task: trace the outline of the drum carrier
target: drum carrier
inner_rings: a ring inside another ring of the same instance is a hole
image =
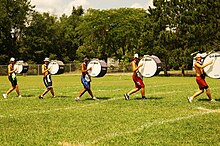
[[[207,67],[204,68],[204,71],[208,77],[212,78],[216,78],[219,79],[220,77],[220,52],[215,52],[213,53],[212,53],[205,57],[204,61],[203,63],[205,64],[211,61],[213,62],[212,64],[207,66]]]
[[[26,73],[28,71],[29,67],[28,63],[23,61],[24,60],[19,60],[21,61],[16,61],[16,64],[14,65],[14,69],[16,69],[16,73],[22,74],[20,73]]]
[[[144,55],[144,56],[140,61],[138,65],[142,64],[144,65],[140,67],[139,70],[139,71],[143,77],[152,77],[158,75],[160,73],[162,64],[160,60],[157,56],[151,55],[152,56],[148,55]]]
[[[48,66],[48,68],[50,68],[49,72],[51,72],[49,73],[53,75],[58,74],[63,74],[64,72],[65,66],[63,62],[58,60],[51,60]]]
[[[93,77],[103,77],[107,72],[107,63],[105,61],[96,59],[91,61],[88,63],[87,69],[92,68],[92,70],[88,71],[89,75]]]

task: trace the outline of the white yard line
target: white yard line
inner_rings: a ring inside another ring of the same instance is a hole
[[[198,111],[199,110],[207,112],[216,113],[220,113],[220,109],[216,109],[214,110],[201,107],[198,107]]]
[[[95,144],[101,141],[114,138],[115,137],[122,136],[128,134],[136,133],[148,128],[151,128],[152,127],[161,125],[169,123],[177,122],[182,120],[194,118],[194,117],[204,115],[211,113],[213,113],[213,111],[206,111],[204,112],[200,112],[195,114],[189,115],[184,116],[175,118],[156,121],[142,125],[141,126],[136,128],[136,129],[131,130],[122,132],[114,133],[107,134],[96,139],[90,142],[86,142],[86,144],[84,145],[91,144]]]

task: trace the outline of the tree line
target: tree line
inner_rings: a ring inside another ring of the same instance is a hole
[[[71,15],[68,16],[64,14],[60,17],[55,16],[48,13],[40,13],[35,10],[35,6],[31,5],[30,0],[0,0],[0,47],[1,51],[0,58],[0,64],[6,64],[11,56],[20,59],[33,63],[42,63],[42,60],[47,56],[53,59],[58,59],[70,64],[73,61],[82,60],[84,57],[106,59],[110,57],[118,59],[122,62],[128,62],[135,52],[141,56],[146,54],[150,55],[153,54],[158,56],[162,61],[165,72],[170,69],[191,68],[192,64],[192,56],[189,55],[197,50],[203,52],[213,50],[219,50],[220,40],[220,1],[210,0],[153,0],[154,7],[150,7],[146,9],[136,8],[123,8],[102,10],[96,9],[91,9],[86,10],[81,6],[73,7]]]

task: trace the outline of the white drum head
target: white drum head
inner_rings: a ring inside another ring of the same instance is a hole
[[[56,74],[59,70],[59,66],[57,62],[51,61],[48,66],[49,70],[50,68],[49,72],[52,74]]]
[[[144,56],[140,61],[138,65],[143,64],[143,66],[139,68],[139,72],[141,73],[143,77],[151,77],[155,75],[158,71],[158,63],[161,63],[158,57],[154,56]]]
[[[204,64],[205,64],[211,61],[213,62],[212,64],[204,68],[204,72],[207,73],[205,74],[211,78],[220,78],[220,52],[217,52],[213,53],[207,56],[204,60]]]
[[[94,77],[98,76],[101,71],[101,65],[99,61],[95,60],[91,61],[90,61],[87,67],[87,69],[92,68],[92,70],[88,71],[89,75]]]
[[[21,73],[23,69],[23,65],[21,64],[16,64],[14,65],[14,69],[16,69],[15,73],[16,72],[17,73]]]

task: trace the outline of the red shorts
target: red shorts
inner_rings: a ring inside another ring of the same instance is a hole
[[[196,76],[196,81],[198,85],[200,90],[203,90],[208,88],[208,86],[205,80],[200,76]]]
[[[136,76],[133,75],[132,78],[135,84],[135,87],[138,88],[144,88],[145,86],[142,79],[140,77]]]

